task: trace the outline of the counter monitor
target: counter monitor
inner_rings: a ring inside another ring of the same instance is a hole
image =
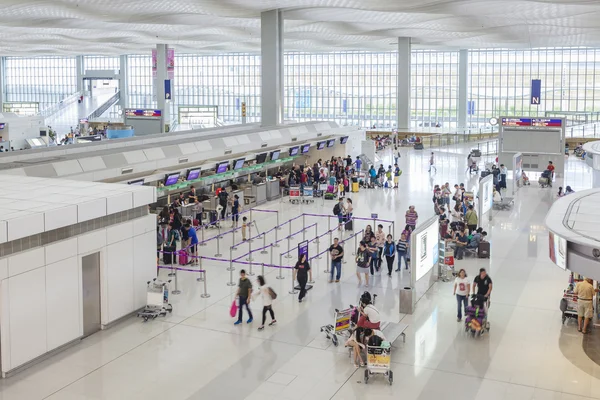
[[[260,164],[265,162],[267,158],[267,153],[262,153],[257,155],[256,154],[256,159],[255,159],[257,164]]]
[[[331,139],[327,141],[327,147],[333,147],[335,144],[335,139]]]
[[[304,154],[308,153],[309,149],[310,151],[310,147],[311,145],[310,144],[306,144],[304,145],[303,145],[301,149],[301,153]]]
[[[340,143],[342,144],[346,144],[347,140],[348,142],[349,137],[348,136],[344,136],[340,138]]]
[[[180,175],[179,171],[178,173],[170,174],[166,175],[165,180],[164,186],[170,186],[175,184],[178,182]]]
[[[271,161],[279,160],[280,150],[276,150],[276,151],[271,152],[270,157]]]
[[[292,156],[297,156],[299,152],[299,146],[296,146],[289,149],[289,155]]]
[[[234,168],[232,169],[237,170],[243,168],[245,162],[245,158],[241,158],[234,161]]]
[[[143,185],[145,181],[144,179],[139,179],[137,180],[130,181],[129,180],[128,185]]]
[[[196,169],[192,169],[188,170],[187,176],[186,180],[191,181],[189,180],[194,180],[199,178],[201,170],[202,169],[198,168]]]
[[[321,150],[325,148],[326,142],[324,141],[320,142],[317,142],[317,150]]]
[[[229,164],[229,162],[224,162],[217,164],[216,173],[218,174],[226,172],[228,168]]]

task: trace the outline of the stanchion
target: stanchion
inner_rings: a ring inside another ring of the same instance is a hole
[[[259,253],[263,254],[267,254],[269,252],[266,249],[266,235],[267,234],[263,233],[263,250]]]
[[[196,280],[199,282],[201,282],[205,280],[205,274],[202,273],[202,257],[198,256],[197,255],[198,259],[199,275],[199,276]],[[197,252],[196,254],[198,254]],[[205,290],[206,292],[206,289]]]
[[[264,271],[265,265],[263,262],[261,265],[261,275],[264,276],[265,274],[265,269]]]
[[[289,226],[288,240],[290,240],[291,237],[292,239],[292,225],[291,221],[288,222]]]
[[[286,277],[282,276],[282,268],[281,268],[283,264],[283,257],[284,256],[280,255],[280,259],[279,274],[276,278],[277,279],[283,279]]]
[[[217,244],[217,253],[213,256],[218,257],[222,257],[222,254],[220,252],[220,236],[217,236],[217,240],[216,238]]]
[[[395,221],[392,221],[392,233],[391,233],[393,238],[395,238],[395,230],[396,232],[395,227]]]
[[[253,262],[251,261],[249,263],[249,267],[248,274],[249,276],[253,276],[256,274],[254,274],[252,269],[253,267]]]
[[[276,211],[276,230],[280,230],[283,228],[280,226],[279,217],[279,211]],[[283,199],[283,194],[282,197]]]
[[[250,243],[253,242],[252,236],[253,238],[252,232],[253,222],[255,221],[250,220],[248,224],[247,223],[248,231],[248,240],[246,240]]]
[[[319,225],[315,224],[315,243],[317,243],[318,244],[320,240],[318,236],[318,226]]]
[[[292,288],[289,292],[289,294],[295,294],[298,292],[295,289],[295,283],[293,279],[291,279],[291,284]]]
[[[175,284],[175,289],[171,292],[174,296],[175,295],[181,294],[181,290],[178,289],[178,279],[177,274],[176,272],[174,276]]]
[[[356,232],[354,238],[354,244],[355,242],[354,248],[352,254],[352,255],[356,255],[356,250],[358,245],[357,241],[358,235]]]
[[[219,221],[217,224],[218,235],[217,233],[217,239],[221,238],[222,237],[221,234],[221,229]]]
[[[210,297],[210,294],[208,294],[207,289],[206,271],[205,271],[202,272],[203,278],[204,285],[203,283],[204,288],[204,292],[205,293],[201,294],[201,298],[206,298]]]
[[[170,271],[168,274],[168,276],[175,276],[176,274],[173,266],[174,260],[176,257],[177,252],[175,251],[176,252],[171,252],[171,260]],[[163,254],[163,260],[164,258],[164,252]],[[175,247],[176,249],[176,246]]]
[[[235,286],[235,284],[233,281],[233,270],[235,269],[233,266],[233,262],[234,261],[230,260],[230,266],[228,269],[230,272],[230,280],[227,284],[227,286]]]
[[[273,266],[273,246],[274,248],[273,244],[271,244],[270,249],[270,265]]]
[[[288,241],[288,250],[286,255],[285,258],[292,258],[290,246],[290,237],[289,235],[287,239]]]
[[[322,259],[322,255],[319,253],[321,253],[320,250],[320,242],[315,243],[317,244],[317,252],[318,256],[315,258],[319,259]],[[328,272],[327,270],[326,272]]]
[[[282,228],[278,225],[277,225],[275,230],[275,236],[274,247],[279,247],[278,240],[278,230],[279,230]]]
[[[206,246],[204,233],[205,229],[205,225],[201,225],[201,239],[200,246]]]
[[[234,245],[234,249],[238,249],[237,248],[235,245],[236,241],[235,240],[235,235],[237,228],[237,227],[233,229],[232,234],[232,242]]]
[[[252,252],[252,246],[250,241],[248,241],[248,245],[249,251],[248,258],[247,256],[246,261],[253,261]]]
[[[228,271],[232,271],[236,269],[233,267],[233,263],[231,262],[233,259],[233,254],[232,256],[233,251],[233,247],[230,247],[230,267],[227,268]]]

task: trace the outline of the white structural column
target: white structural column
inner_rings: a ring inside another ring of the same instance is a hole
[[[76,56],[76,71],[77,87],[77,91],[80,92],[84,90],[83,78],[84,74],[84,60],[83,56],[79,55],[80,56]]]
[[[411,87],[411,43],[410,38],[400,37],[398,41],[397,78],[397,127],[399,131],[405,131],[410,129]]]
[[[5,57],[0,57],[0,112],[3,112],[3,105],[5,101],[6,90],[5,73]]]
[[[283,122],[283,18],[281,10],[272,10],[261,13],[261,121],[261,126],[274,126]]]
[[[128,90],[128,59],[127,55],[121,55],[120,58],[119,82],[120,100],[119,104],[123,110],[128,107],[129,95]]]
[[[165,82],[168,78],[167,61],[167,52],[168,46],[165,44],[157,44],[156,50],[157,54],[157,68],[155,84],[156,85],[155,90],[158,109],[162,110],[163,121],[162,132],[165,132],[165,124],[170,124],[169,105],[170,105],[165,98]]]
[[[459,51],[459,62],[458,97],[457,111],[458,115],[457,127],[460,129],[467,129],[468,101],[468,50],[464,49]]]

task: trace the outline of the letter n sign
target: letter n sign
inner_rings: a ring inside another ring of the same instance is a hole
[[[535,79],[531,81],[531,104],[534,105],[540,105],[541,101],[541,80],[537,79]]]

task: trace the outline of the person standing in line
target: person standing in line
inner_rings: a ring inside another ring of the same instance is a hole
[[[310,273],[310,279],[312,282],[312,273],[310,265],[305,254],[302,254],[296,264],[294,268],[294,273],[293,279],[298,281],[300,287],[300,291],[299,295],[298,300],[301,303],[306,294],[306,286]]]
[[[346,202],[347,202],[346,209],[346,219],[345,217],[346,230],[353,231],[353,219],[352,221],[353,215],[353,203],[351,199],[347,197]]]
[[[379,223],[378,228],[378,229],[375,235],[376,237],[377,246],[378,252],[378,262],[377,260],[378,269],[378,271],[381,267],[383,259],[383,250],[386,239],[386,236],[383,230],[383,225]]]
[[[450,207],[450,198],[452,194],[449,183],[447,182],[443,185],[442,189],[442,193],[446,207],[449,211]]]
[[[393,188],[398,188],[399,182],[399,178],[402,173],[402,172],[397,163],[396,161],[396,163],[394,166],[394,184]]]
[[[406,230],[414,231],[415,230],[418,218],[418,214],[415,209],[415,205],[411,205],[405,215],[406,225]]]
[[[357,174],[361,174],[360,173],[362,166],[363,163],[359,156],[357,156],[355,162],[354,160],[355,169],[357,173]]]
[[[239,218],[240,206],[239,197],[236,193],[233,198],[232,209],[232,228],[237,227],[239,223]]]
[[[454,283],[454,289],[453,293],[456,297],[457,301],[457,321],[460,322],[462,318],[463,307],[466,316],[466,309],[468,306],[468,298],[470,291],[470,283],[467,278],[467,275],[465,269],[460,269]]]
[[[262,324],[258,329],[259,331],[263,330],[265,325],[267,312],[269,312],[272,320],[269,324],[269,326],[273,326],[276,322],[275,315],[272,307],[273,297],[274,292],[271,287],[267,285],[263,276],[259,275],[257,278],[259,286],[259,290],[254,294],[254,298],[261,296],[263,302],[262,319]]]
[[[506,182],[508,171],[505,165],[501,163],[500,168],[500,180],[499,184],[500,188],[505,188],[507,187]]]
[[[431,171],[433,168],[437,174],[437,169],[435,166],[435,159],[434,152],[431,152],[430,158],[429,161],[429,167],[428,172],[432,172]]]
[[[375,235],[374,234],[370,225],[367,225],[365,228],[363,235],[362,241],[364,241],[367,246],[371,241],[371,237]]]
[[[226,189],[222,189],[218,194],[219,204],[222,207],[221,212],[221,220],[224,220],[227,209],[228,197],[229,195]]]
[[[243,306],[245,306],[249,316],[249,318],[247,321],[248,324],[252,323],[253,319],[252,313],[249,307],[251,299],[252,293],[252,284],[247,277],[244,268],[240,272],[240,279],[238,285],[237,295],[239,300],[239,308],[238,319],[233,325],[238,325],[242,323],[243,313]]]
[[[396,244],[396,250],[398,257],[398,266],[395,272],[399,272],[401,269],[402,263],[402,259],[404,259],[405,269],[408,269],[407,255],[408,249],[408,244],[406,234],[402,233],[400,239]]]
[[[485,298],[487,307],[489,307],[490,303],[491,293],[493,288],[493,284],[491,279],[484,268],[479,269],[479,275],[476,276],[473,282],[473,292],[479,296],[483,296]]]
[[[371,236],[371,241],[368,245],[368,250],[370,254],[370,271],[371,275],[374,275],[374,273],[379,271],[378,258],[378,248],[377,243],[375,235]]]
[[[196,231],[194,227],[188,223],[184,227],[184,229],[187,233],[189,242],[189,246],[188,250],[190,255],[192,256],[188,264],[198,264],[198,259],[195,255],[197,254],[197,246],[199,242]]]
[[[384,254],[386,259],[388,271],[388,276],[391,276],[393,269],[394,260],[395,260],[396,247],[391,234],[388,234],[386,242],[384,244],[383,254]]]
[[[344,203],[344,197],[339,197],[338,202],[334,207],[333,213],[337,216],[338,220],[338,230],[342,230],[346,213],[346,211]]]
[[[578,296],[577,302],[578,322],[578,331],[584,334],[589,333],[588,327],[590,322],[593,317],[593,300],[594,294],[598,291],[593,286],[593,280],[589,278],[586,278],[582,281],[577,283],[573,292]],[[583,321],[583,327],[581,326]]]
[[[465,215],[465,220],[470,234],[477,229],[478,221],[478,217],[475,210],[474,209],[474,205],[470,204],[467,211]]]
[[[339,243],[339,239],[334,237],[333,244],[330,246],[329,251],[331,258],[331,271],[330,276],[329,283],[333,283],[334,270],[336,273],[336,278],[335,282],[339,283],[341,275],[341,270],[343,257],[344,253],[343,248]]]
[[[364,274],[366,284],[365,285],[368,289],[369,283],[369,266],[371,263],[371,257],[366,244],[364,241],[361,241],[359,247],[356,252],[356,256],[355,259],[357,266],[356,274],[358,279],[359,285],[362,285],[361,273]]]
[[[370,181],[369,185],[370,187],[374,187],[376,185],[377,177],[377,172],[374,167],[372,164],[368,172],[369,173]]]

